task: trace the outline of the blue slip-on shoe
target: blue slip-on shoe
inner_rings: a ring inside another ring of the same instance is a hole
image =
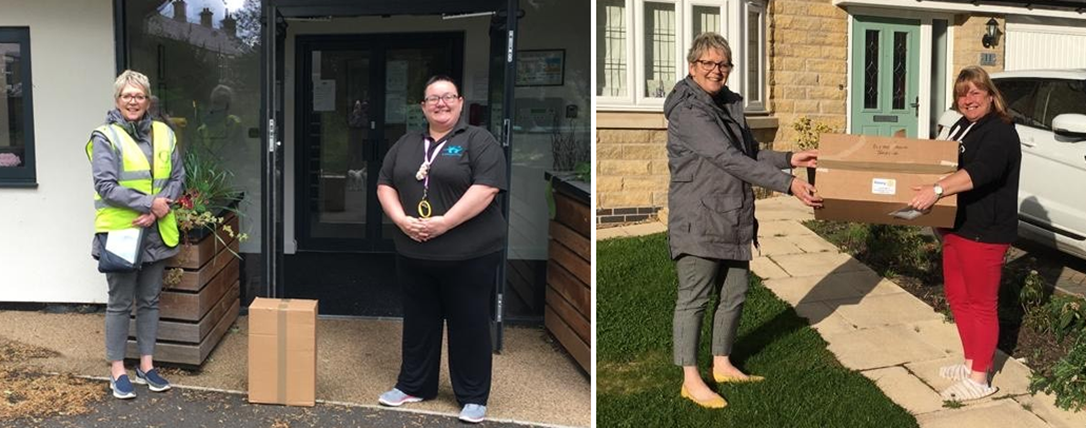
[[[459,420],[469,423],[481,423],[485,418],[486,406],[470,403],[465,405],[459,415]]]
[[[423,401],[422,398],[409,395],[395,388],[382,394],[379,398],[379,403],[386,406],[398,407],[406,403],[413,403]]]
[[[157,369],[152,369],[145,373],[141,369],[137,367],[136,372],[136,378],[135,382],[141,384],[147,384],[150,390],[154,392],[163,392],[168,390],[172,387],[169,382],[158,374]]]
[[[111,375],[110,377],[110,388],[114,397],[120,399],[129,399],[137,397],[134,391],[134,388],[126,373],[115,380]]]

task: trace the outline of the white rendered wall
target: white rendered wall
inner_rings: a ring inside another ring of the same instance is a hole
[[[112,2],[84,0],[40,2],[0,0],[0,27],[29,27],[32,75],[37,189],[0,188],[0,302],[47,302],[104,303],[107,296],[106,282],[90,255],[94,213],[90,167],[84,149],[91,130],[102,123],[111,104],[115,65]]]

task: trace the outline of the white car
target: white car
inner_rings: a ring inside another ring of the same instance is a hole
[[[1082,258],[1086,260],[1086,69],[1070,70],[1043,70],[1000,72],[992,75],[993,80],[1003,95],[1009,112],[1014,119],[1021,141],[1022,156],[1019,192],[1019,236]]]

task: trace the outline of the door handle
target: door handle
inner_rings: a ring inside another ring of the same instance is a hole
[[[1031,148],[1035,147],[1036,144],[1034,142],[1032,138],[1030,138],[1020,139],[1021,145],[1026,147]]]
[[[915,109],[914,110],[914,114],[917,118],[919,116],[919,112],[918,108],[920,104],[919,103],[919,99],[918,95],[915,99],[914,103],[911,103],[910,106]]]

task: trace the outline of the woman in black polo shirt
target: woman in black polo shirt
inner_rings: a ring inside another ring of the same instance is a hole
[[[404,313],[401,369],[396,386],[378,399],[382,405],[396,406],[437,396],[443,322],[447,322],[449,341],[449,366],[451,382],[458,401],[463,406],[460,420],[476,423],[484,419],[491,381],[490,300],[502,256],[507,226],[495,197],[499,192],[507,190],[505,157],[502,148],[490,133],[460,120],[463,100],[455,83],[446,76],[435,76],[427,82],[421,107],[428,122],[427,132],[409,132],[391,147],[384,160],[378,182],[378,197],[386,214],[403,232],[394,237],[397,254],[397,274],[404,296]]]
[[[984,69],[973,66],[962,70],[955,83],[955,109],[964,116],[950,128],[949,138],[959,141],[959,170],[931,185],[917,187],[911,206],[923,210],[928,209],[941,197],[958,194],[958,208],[954,228],[942,230],[945,292],[963,344],[964,363],[940,368],[940,377],[959,381],[942,392],[943,399],[957,401],[977,399],[994,394],[998,389],[991,386],[988,379],[999,334],[997,311],[999,286],[1005,253],[1017,236],[1017,199],[1021,156],[1020,141],[1001,95]]]

